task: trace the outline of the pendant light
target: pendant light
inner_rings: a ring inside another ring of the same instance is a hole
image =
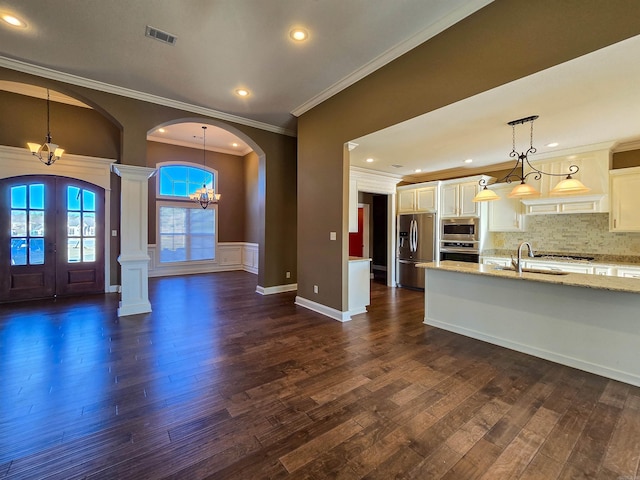
[[[59,148],[57,144],[52,143],[52,139],[50,131],[50,104],[49,89],[47,89],[47,134],[45,138],[45,143],[41,145],[36,143],[27,143],[28,147],[32,154],[37,157],[40,161],[46,165],[51,165],[63,155],[64,151],[63,149]]]
[[[214,189],[209,189],[206,185],[206,181],[201,188],[197,190],[192,194],[189,195],[189,198],[200,205],[204,210],[211,204],[217,204],[221,198],[221,194],[217,194]],[[203,171],[206,167],[206,126],[202,126],[203,132]]]
[[[590,189],[571,176],[579,171],[579,167],[575,165],[570,165],[568,174],[555,174],[544,172],[531,165],[527,156],[537,153],[533,143],[533,123],[539,116],[535,115],[508,122],[512,129],[512,150],[509,155],[517,160],[512,170],[504,177],[494,183],[511,182],[517,179],[521,182],[514,187],[508,196],[510,198],[535,198],[541,196],[540,192],[525,182],[528,176],[532,174],[534,179],[539,180],[543,175],[552,176],[567,176],[551,190],[550,195],[569,195],[588,192]],[[530,146],[525,152],[517,153],[515,143],[515,127],[521,124],[530,123]],[[495,201],[501,198],[496,193],[487,188],[487,182],[484,178],[478,182],[484,188],[474,197],[473,202]],[[530,171],[525,174],[525,164],[529,167]]]

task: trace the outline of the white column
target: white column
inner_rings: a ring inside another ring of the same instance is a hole
[[[148,245],[148,179],[155,173],[155,169],[129,165],[113,164],[113,171],[121,177],[121,184],[120,255],[117,259],[121,266],[121,298],[118,310],[118,316],[124,316],[151,312],[151,306],[148,296],[148,271],[150,258],[147,251]]]

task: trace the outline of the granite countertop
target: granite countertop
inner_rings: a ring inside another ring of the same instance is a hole
[[[634,266],[640,266],[640,256],[632,255],[611,255],[607,254],[575,253],[570,254],[565,252],[548,252],[534,251],[535,258],[526,257],[526,260],[553,261],[562,262],[581,263],[597,265],[601,265],[621,266],[625,265]],[[481,256],[486,257],[492,257],[509,258],[513,255],[515,258],[517,250],[507,250],[497,249],[495,250],[486,250],[482,252]],[[581,260],[577,260],[563,257],[568,255],[582,257],[589,257],[594,259],[589,261]],[[550,257],[545,257],[546,254]]]
[[[470,274],[491,276],[517,280],[533,281],[580,287],[635,293],[640,293],[640,279],[589,274],[571,273],[559,275],[554,274],[519,272],[500,269],[493,265],[484,265],[467,262],[445,261],[438,261],[429,263],[418,263],[417,267],[428,269],[435,269]]]
[[[362,257],[350,256],[349,255],[348,261],[351,262],[355,262],[362,261],[371,262],[371,258]]]

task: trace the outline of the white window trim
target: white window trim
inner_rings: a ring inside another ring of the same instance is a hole
[[[214,254],[214,259],[210,260],[191,260],[179,262],[160,262],[160,225],[159,212],[161,207],[171,207],[195,209],[202,209],[200,205],[182,197],[179,197],[181,201],[161,200],[156,200],[156,243],[158,247],[155,251],[155,256],[154,260],[155,264],[169,267],[174,266],[203,265],[218,265],[218,252],[219,248],[218,241],[218,211],[217,204],[211,204],[206,208],[215,210],[214,219],[214,243],[215,247]]]

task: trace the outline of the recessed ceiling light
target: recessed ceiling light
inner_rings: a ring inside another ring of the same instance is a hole
[[[160,133],[164,133],[167,131],[163,128],[159,128],[158,131]]]
[[[238,147],[238,143],[234,143],[236,142],[232,143],[233,148],[234,147]]]
[[[374,160],[373,158],[367,158],[366,161],[367,163],[371,163],[375,161]]]
[[[473,162],[473,159],[469,158],[467,159],[465,159],[464,162],[465,164],[469,164]]]
[[[245,89],[241,88],[235,90],[235,93],[239,96],[243,97],[247,97],[249,95],[249,91]]]
[[[297,27],[297,28],[292,29],[289,34],[291,38],[295,41],[300,42],[304,41],[308,39],[308,33],[305,29]]]
[[[560,144],[557,142],[553,142],[546,145],[548,147],[556,147]]]
[[[26,23],[21,20],[15,16],[10,14],[2,14],[0,18],[5,22],[13,27],[22,28],[26,27]]]
[[[415,173],[419,173],[423,170],[421,169],[415,169],[414,171]]]

